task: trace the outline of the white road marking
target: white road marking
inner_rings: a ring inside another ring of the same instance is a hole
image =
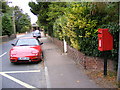
[[[15,78],[11,76],[4,73],[1,73],[1,75],[2,75],[7,78],[8,78],[13,81],[27,88],[37,88],[26,83]]]
[[[35,87],[24,82],[11,76],[5,73],[20,73],[33,72],[40,72],[40,70],[32,70],[30,71],[12,71],[0,72],[1,75],[19,84],[27,88],[35,88],[35,90],[41,90],[39,89],[38,89]]]
[[[40,70],[33,70],[29,71],[10,71],[0,72],[1,73],[22,73],[35,72],[40,72]]]
[[[1,55],[0,56],[1,57],[5,55],[6,54],[8,53],[6,52]]]
[[[47,86],[47,88],[50,88],[50,82],[49,78],[48,71],[47,67],[45,65],[45,74]]]

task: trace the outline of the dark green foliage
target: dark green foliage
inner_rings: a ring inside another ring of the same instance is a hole
[[[33,14],[37,15],[39,12],[39,8],[40,10],[39,6],[40,5],[38,5],[34,2],[29,2],[29,6],[32,8],[30,9]]]
[[[108,53],[107,54],[108,58],[115,60],[117,60],[118,56],[118,29],[119,27],[117,23],[118,23],[118,15],[119,17],[118,9],[118,5],[120,5],[116,2],[58,2],[53,2],[45,5],[45,3],[39,2],[36,4],[34,3],[29,6],[31,6],[33,11],[32,11],[35,15],[39,15],[38,18],[39,25],[40,25],[44,26],[45,30],[48,34],[57,38],[60,40],[61,40],[65,39],[69,45],[84,53],[86,55],[98,57],[102,57],[102,53],[98,50],[98,32],[97,34],[98,28],[109,28],[114,37],[114,49]],[[46,10],[45,12],[45,8],[46,6]]]
[[[26,26],[24,26],[24,28],[23,26],[20,32],[21,33],[25,33],[23,32],[29,31],[30,28]]]
[[[109,57],[117,61],[118,59],[118,55],[119,41],[119,24],[117,23],[110,23],[112,22],[108,23],[107,25],[103,25],[99,28],[108,28],[109,30],[112,34],[114,39],[113,44],[114,42],[113,46],[114,44],[113,49],[111,52],[111,56],[110,54]]]
[[[22,29],[25,27],[29,27],[29,30],[31,26],[30,19],[30,18],[28,14],[23,14],[23,11],[17,6],[16,5],[14,9],[15,13],[15,22],[16,28],[16,32],[24,32],[22,31],[26,32],[26,31]],[[27,31],[29,31],[28,29]]]
[[[9,3],[4,1],[4,0],[1,2],[0,3],[2,3],[2,35],[9,35],[9,36],[14,33],[13,30],[14,30],[13,26],[14,24],[13,21],[15,17],[15,21],[14,22],[15,22],[16,32],[25,32],[27,29],[27,32],[29,27],[29,31],[31,26],[30,19],[30,18],[27,14],[23,14],[22,10],[17,6],[13,7],[9,7],[7,4]],[[25,28],[26,26],[27,28],[28,29]]]
[[[8,11],[9,7],[7,4],[7,2],[3,1],[2,2],[2,13],[6,13]],[[1,3],[1,2],[0,1],[0,3]],[[0,6],[0,8],[1,8],[1,7]]]
[[[82,40],[80,37],[79,41],[80,47],[83,47],[79,50],[82,52],[83,52],[87,55],[92,56],[102,57],[102,52],[98,50],[98,38],[97,34],[99,33],[95,33],[95,35],[91,37],[82,38]],[[118,23],[108,23],[108,24],[100,26],[99,28],[108,28],[112,35],[113,35],[114,41],[114,49],[110,51],[108,51],[110,52],[106,54],[107,58],[110,59],[117,61],[118,59],[118,55],[119,41],[119,27]]]
[[[1,2],[0,0],[0,7],[1,5],[0,10],[1,8],[0,13],[1,23],[1,27],[2,35],[6,35],[10,36],[13,32],[12,18],[10,15],[12,13],[9,13],[11,8],[8,6],[6,1],[2,0]]]
[[[31,25],[29,16],[26,14],[22,14],[22,16],[17,20],[16,24],[17,28],[16,27],[17,32],[25,32],[30,30]],[[27,29],[23,30],[24,27],[28,27],[30,29]]]
[[[50,2],[36,2],[38,3],[33,2],[29,2],[29,5],[31,9],[30,9],[33,14],[38,16],[38,25],[44,27],[45,31],[50,34],[53,34],[51,33],[53,29],[52,26],[47,19],[48,17],[48,15],[47,15]],[[48,23],[49,23],[49,24],[48,25]],[[48,29],[49,29],[49,30],[48,31]]]
[[[12,24],[11,17],[9,17],[9,16],[5,14],[2,18],[2,35],[6,35],[10,36],[13,32],[13,28]]]

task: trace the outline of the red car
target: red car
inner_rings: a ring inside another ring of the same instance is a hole
[[[37,38],[31,37],[26,37],[18,39],[16,43],[11,45],[13,45],[13,47],[10,51],[10,59],[11,63],[22,62],[37,62],[41,60],[42,60],[42,55],[43,57],[41,46],[43,43],[40,42]]]

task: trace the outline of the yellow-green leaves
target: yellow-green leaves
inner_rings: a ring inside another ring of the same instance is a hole
[[[101,54],[98,50],[97,48],[98,46],[97,32],[99,27],[102,25],[107,24],[112,21],[116,22],[118,21],[114,18],[117,17],[117,14],[113,13],[117,11],[115,11],[110,11],[111,13],[107,12],[110,10],[114,10],[113,9],[114,8],[117,10],[115,7],[116,7],[117,4],[111,3],[105,3],[87,2],[69,2],[71,3],[66,3],[65,7],[61,7],[63,3],[60,3],[60,6],[58,3],[53,5],[50,5],[51,9],[48,14],[49,17],[47,18],[52,22],[53,22],[54,37],[58,38],[61,40],[65,39],[69,45],[78,50],[79,50],[87,55],[96,56],[101,56]],[[105,5],[103,7],[98,5],[103,5],[101,4]],[[116,49],[115,49],[114,53],[118,50]],[[114,29],[117,26],[114,26],[113,31]],[[114,15],[113,16],[113,17],[110,16]],[[117,45],[116,43],[115,47]],[[114,56],[116,55],[114,54],[113,54]],[[112,9],[110,9],[111,7]],[[117,40],[116,38],[115,40]]]

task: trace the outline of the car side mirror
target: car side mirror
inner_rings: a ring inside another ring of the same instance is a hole
[[[15,46],[15,44],[10,44],[13,46]]]
[[[39,44],[42,45],[44,43],[42,42]]]

